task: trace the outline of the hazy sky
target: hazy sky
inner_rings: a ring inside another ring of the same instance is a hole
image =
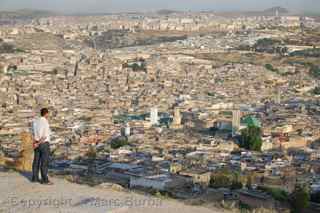
[[[275,6],[280,6],[288,8],[295,11],[320,11],[320,0],[0,0],[0,10],[8,10],[29,8],[34,9],[46,9],[67,12],[108,12],[131,11],[147,11],[161,9],[197,10],[247,10],[264,9]]]

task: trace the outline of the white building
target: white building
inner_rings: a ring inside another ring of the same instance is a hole
[[[156,108],[151,108],[150,119],[151,125],[157,125],[159,120],[158,115],[158,109]]]

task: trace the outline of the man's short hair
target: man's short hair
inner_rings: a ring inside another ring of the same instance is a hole
[[[42,108],[40,112],[41,116],[44,116],[49,113],[48,109],[46,108]]]

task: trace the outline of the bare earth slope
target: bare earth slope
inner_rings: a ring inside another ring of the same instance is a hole
[[[0,212],[31,213],[37,212],[48,213],[88,213],[133,212],[141,213],[146,212],[158,213],[157,212],[175,213],[218,212],[199,206],[189,206],[179,202],[172,200],[163,199],[161,200],[155,197],[150,197],[128,192],[121,192],[106,188],[100,187],[91,187],[83,185],[74,184],[62,179],[52,178],[52,182],[56,183],[52,186],[48,186],[32,183],[25,177],[19,173],[9,172],[0,172]]]

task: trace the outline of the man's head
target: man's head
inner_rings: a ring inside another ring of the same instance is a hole
[[[41,117],[43,117],[48,118],[49,112],[47,108],[42,108],[40,114],[41,112]]]

